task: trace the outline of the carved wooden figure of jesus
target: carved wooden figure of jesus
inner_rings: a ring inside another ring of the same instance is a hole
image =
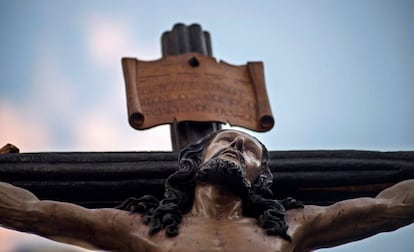
[[[327,207],[303,205],[291,198],[279,201],[273,198],[270,188],[272,181],[272,175],[268,167],[268,153],[265,147],[255,138],[247,134],[233,130],[222,130],[214,133],[187,147],[180,153],[179,162],[180,169],[166,180],[164,198],[159,200],[150,195],[128,199],[116,209],[87,209],[73,204],[51,201],[38,200],[32,193],[5,183],[0,184],[0,224],[13,229],[37,234],[54,240],[85,245],[111,251],[287,251],[309,251],[319,248],[330,247],[371,236],[380,232],[391,231],[414,222],[414,180],[403,181],[383,191],[375,198],[360,198],[342,201]]]

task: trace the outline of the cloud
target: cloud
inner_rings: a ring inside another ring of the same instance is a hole
[[[116,116],[108,116],[104,111],[100,110],[98,111],[90,111],[90,114],[86,115],[78,120],[75,129],[76,142],[79,149],[86,151],[90,150],[99,151],[119,151],[132,150],[137,151],[160,150],[167,151],[171,150],[170,138],[169,137],[168,126],[162,126],[146,131],[137,131],[133,129],[126,123],[114,121],[113,118],[119,118]],[[127,120],[125,115],[125,121]]]
[[[21,94],[21,99],[17,100],[6,99],[0,102],[0,145],[10,142],[20,148],[21,152],[53,151],[62,143],[60,139],[62,131],[71,130],[67,122],[72,120],[75,113],[73,109],[76,101],[75,96],[75,86],[64,70],[56,52],[52,46],[46,46],[40,42],[34,58],[34,66],[30,72],[32,73],[25,87],[25,92]]]
[[[35,116],[18,107],[14,103],[4,100],[0,102],[0,145],[2,146],[7,143],[11,143],[17,146],[21,152],[26,152],[37,151],[40,149],[47,149],[50,144],[50,138],[48,132],[49,130],[47,126]]]
[[[108,68],[116,64],[117,68],[119,67],[121,57],[134,57],[138,54],[141,59],[153,59],[159,56],[159,50],[158,45],[146,45],[141,41],[136,41],[131,34],[136,34],[136,31],[123,22],[109,17],[93,15],[87,19],[85,29],[85,45],[91,59],[97,64],[103,67]]]
[[[78,251],[91,251],[70,245],[58,243],[39,236],[27,233],[20,232],[0,227],[0,252],[6,252],[23,251],[23,248],[30,249],[30,251],[40,251],[44,250],[49,251],[64,251],[68,252],[71,251],[73,252]]]
[[[2,228],[0,228],[0,243],[1,245],[0,252],[12,252],[16,240],[18,239],[22,239],[23,237],[17,233],[17,232]]]
[[[132,56],[137,55],[141,58],[153,59],[158,57],[158,45],[137,47],[138,43],[130,34],[136,33],[122,22],[103,17],[92,16],[87,19],[84,33],[85,49],[73,48],[69,50],[61,51],[62,45],[54,44],[54,40],[45,39],[37,41],[33,67],[30,71],[31,75],[25,89],[25,93],[21,100],[4,100],[0,102],[0,146],[9,142],[15,144],[24,152],[55,151],[84,151],[171,150],[168,126],[163,126],[144,131],[138,131],[130,127],[127,123],[125,90],[120,61],[122,56]],[[79,55],[80,65],[75,67],[86,67],[83,72],[73,67],[67,59],[66,51],[85,51],[87,55]]]
[[[131,128],[127,123],[125,90],[120,61],[122,57],[134,57],[138,54],[140,58],[149,59],[155,59],[160,56],[156,46],[146,46],[140,42],[141,47],[135,46],[139,44],[131,35],[137,32],[124,23],[109,17],[92,15],[86,20],[85,34],[85,43],[88,60],[95,64],[105,72],[107,78],[104,80],[107,84],[101,83],[106,90],[94,105],[89,107],[83,111],[76,123],[75,130],[75,141],[79,149],[86,150],[104,151],[129,150],[171,150],[169,131],[168,126],[161,126],[150,130],[140,131]]]
[[[32,74],[25,85],[25,92],[22,91],[20,99],[3,99],[0,103],[0,146],[10,142],[20,148],[21,152],[29,152],[48,151],[53,145],[54,133],[53,126],[50,122],[53,118],[60,114],[67,114],[71,99],[71,87],[64,75],[59,69],[57,57],[49,47],[41,42],[35,53],[33,68],[28,72]]]
[[[37,50],[37,56],[35,57],[35,61],[32,78],[33,92],[28,101],[35,108],[37,112],[42,111],[47,111],[42,115],[51,115],[54,117],[59,117],[64,114],[66,118],[70,113],[76,102],[76,83],[71,78],[63,64],[63,60],[59,57],[60,55],[56,49],[54,49],[52,45],[45,47],[44,43],[40,43]]]

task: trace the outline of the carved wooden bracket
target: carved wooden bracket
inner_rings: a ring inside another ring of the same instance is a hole
[[[0,154],[17,153],[21,152],[20,151],[19,148],[15,146],[12,144],[9,143],[4,146],[0,148]]]

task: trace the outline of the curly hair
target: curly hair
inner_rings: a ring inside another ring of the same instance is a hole
[[[179,170],[168,177],[165,182],[165,188],[164,197],[161,201],[150,195],[146,195],[138,199],[134,198],[129,198],[116,208],[134,212],[142,213],[144,216],[144,223],[150,227],[149,234],[152,235],[164,229],[167,236],[172,237],[178,235],[178,226],[182,219],[183,214],[189,212],[194,202],[194,194],[196,183],[196,174],[201,164],[204,147],[210,143],[210,142],[221,130],[213,133],[201,139],[196,143],[188,146],[179,153]],[[284,219],[287,210],[294,208],[304,207],[301,203],[291,198],[284,199],[280,201],[273,198],[273,194],[270,188],[273,181],[273,176],[269,167],[269,154],[266,148],[261,142],[256,139],[261,145],[263,152],[261,163],[262,163],[262,171],[252,186],[246,194],[242,195],[242,211],[244,216],[258,219],[258,225],[265,229],[266,233],[269,235],[279,236],[290,241],[290,237],[286,234],[288,227]]]

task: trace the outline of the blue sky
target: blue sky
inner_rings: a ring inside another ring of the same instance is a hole
[[[125,56],[148,60],[161,58],[160,35],[179,21],[187,24],[198,23],[211,33],[214,57],[233,64],[244,64],[248,61],[263,61],[268,92],[276,124],[270,132],[254,134],[272,150],[327,149],[398,150],[414,150],[414,98],[414,1],[351,0],[345,1],[120,1],[12,1],[1,0],[0,5],[1,56],[0,66],[0,145],[10,142],[20,147],[22,152],[57,151],[87,151],[170,150],[168,127],[162,126],[146,131],[136,131],[129,126],[127,120],[125,93],[120,59]],[[345,246],[323,251],[412,251],[414,226],[402,230]]]

